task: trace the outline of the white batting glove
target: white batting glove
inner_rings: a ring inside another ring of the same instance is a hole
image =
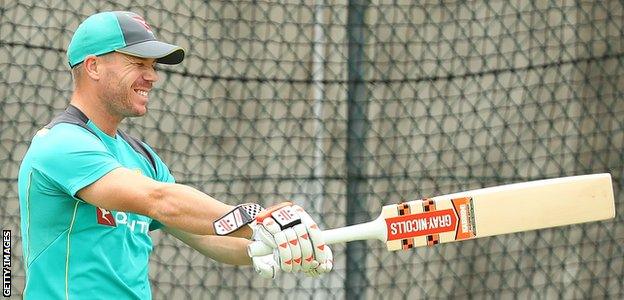
[[[309,276],[318,276],[331,270],[333,265],[331,248],[325,245],[319,228],[309,215],[300,207],[287,202],[266,210],[256,218],[256,224],[251,227],[254,228],[253,241],[260,241],[274,249],[273,256],[273,262],[269,262],[268,256],[251,257],[256,271],[264,278],[275,278],[277,267],[285,272],[303,272]]]

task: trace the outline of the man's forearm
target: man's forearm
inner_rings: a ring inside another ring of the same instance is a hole
[[[178,229],[167,227],[164,230],[173,235],[183,242],[204,255],[213,259],[219,262],[235,265],[250,265],[252,262],[247,253],[247,247],[250,241],[246,239],[228,236],[220,236],[206,235],[202,236],[188,233]]]
[[[227,205],[192,187],[180,184],[159,182],[126,168],[121,167],[111,171],[100,179],[77,192],[78,197],[95,206],[111,210],[132,212],[148,216],[159,221],[169,227],[176,228],[199,235],[210,235],[214,234],[213,222],[220,217],[233,209],[233,206]],[[252,232],[248,227],[232,234],[236,236],[249,238]]]
[[[183,230],[187,232],[199,235],[214,235],[214,231],[213,222],[234,208],[234,207],[221,202],[192,187],[179,184],[166,183],[157,188],[152,196],[155,202],[154,209],[151,214],[151,217],[159,221],[167,226]],[[237,237],[250,238],[252,232],[249,226],[245,226],[230,235]]]

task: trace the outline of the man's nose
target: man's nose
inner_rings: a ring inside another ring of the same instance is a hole
[[[143,77],[146,80],[151,82],[155,82],[159,80],[159,77],[157,71],[153,68],[149,68],[145,73]]]

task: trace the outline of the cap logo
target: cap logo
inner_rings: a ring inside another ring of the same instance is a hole
[[[147,30],[150,32],[152,32],[151,28],[147,23],[141,16],[135,15],[131,17],[133,19],[139,23]]]

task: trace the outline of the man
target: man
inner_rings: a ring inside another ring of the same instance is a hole
[[[69,45],[67,54],[74,81],[74,88],[69,107],[35,135],[21,165],[18,179],[24,259],[26,266],[26,284],[23,297],[30,299],[148,299],[151,295],[148,277],[148,258],[153,246],[148,231],[161,228],[202,253],[218,261],[238,265],[252,264],[263,277],[273,278],[277,269],[289,272],[300,271],[313,276],[327,272],[332,268],[332,251],[325,246],[317,226],[301,208],[287,203],[264,211],[254,220],[259,208],[253,205],[231,207],[191,187],[177,184],[168,169],[152,148],[117,129],[123,118],[145,115],[153,84],[159,79],[154,67],[156,63],[177,64],[184,59],[184,50],[177,46],[157,41],[150,27],[142,17],[130,12],[104,12],[88,17],[76,30]],[[248,256],[249,237],[275,249],[272,255],[256,257]]]

